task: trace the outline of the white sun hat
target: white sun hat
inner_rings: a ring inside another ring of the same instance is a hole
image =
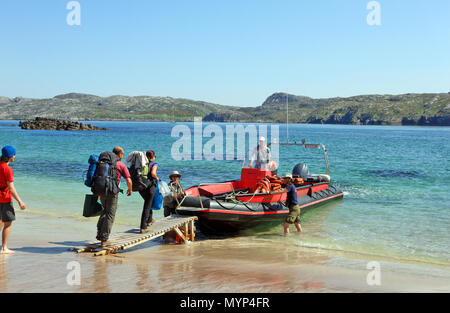
[[[177,176],[181,178],[182,175],[177,171],[176,170],[172,172],[169,176],[170,179],[172,176]]]

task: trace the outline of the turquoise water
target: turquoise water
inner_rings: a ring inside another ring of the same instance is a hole
[[[288,239],[299,246],[353,253],[408,262],[417,262],[440,265],[449,265],[450,231],[450,128],[411,127],[346,126],[338,125],[289,125],[290,140],[300,141],[304,137],[309,143],[324,143],[328,149],[332,181],[345,192],[345,200],[308,211],[303,216],[304,233],[300,236],[292,236]],[[90,154],[110,150],[117,144],[127,151],[152,149],[156,151],[160,177],[166,180],[170,172],[176,169],[183,174],[182,182],[185,187],[203,182],[221,181],[238,178],[242,162],[237,160],[227,161],[175,161],[171,156],[171,145],[180,138],[171,138],[171,132],[175,124],[157,123],[93,122],[97,126],[111,128],[109,132],[79,132],[25,131],[12,125],[17,123],[12,121],[0,121],[0,145],[10,144],[15,146],[18,152],[14,166],[16,187],[31,211],[57,216],[80,218],[85,194],[90,192],[88,188],[84,187],[82,174],[87,168],[87,161]],[[281,147],[280,152],[280,164],[279,173],[290,172],[296,163],[307,163],[312,173],[325,173],[323,154],[316,150],[307,150],[297,147]],[[142,200],[137,193],[130,197],[121,194],[117,222],[137,225],[141,214]],[[280,227],[275,227],[258,234],[249,235],[250,240],[282,240]],[[280,124],[280,135],[283,139],[286,127]],[[162,217],[162,212],[158,211],[155,217]],[[224,129],[226,124],[217,124]]]

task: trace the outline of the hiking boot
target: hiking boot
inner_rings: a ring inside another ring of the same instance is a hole
[[[147,226],[151,226],[156,220],[153,218],[152,217],[152,221],[148,223],[147,222]]]
[[[146,228],[148,229],[140,229],[140,232],[141,234],[150,232],[150,229]]]
[[[100,245],[102,247],[103,247],[110,244],[110,241],[102,241]]]

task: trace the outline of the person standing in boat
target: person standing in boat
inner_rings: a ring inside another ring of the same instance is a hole
[[[14,254],[14,251],[8,249],[7,245],[13,221],[15,220],[15,214],[13,206],[13,198],[17,201],[22,211],[25,210],[26,206],[22,201],[14,187],[13,178],[13,171],[9,165],[10,162],[14,162],[16,151],[14,147],[10,146],[6,146],[2,148],[2,152],[0,160],[0,229],[2,229],[2,247],[0,251],[0,254]]]
[[[289,236],[289,228],[290,224],[294,224],[298,232],[302,232],[302,228],[300,222],[300,207],[298,203],[296,188],[292,181],[292,175],[288,173],[283,176],[283,184],[285,187],[285,191],[287,192],[286,205],[289,209],[289,214],[285,221],[283,225],[284,229],[284,234]]]
[[[164,216],[167,217],[171,215],[171,214],[175,214],[175,210],[178,205],[180,200],[185,194],[182,187],[180,182],[181,174],[177,171],[173,171],[171,175],[169,176],[170,182],[168,185],[171,192],[171,194],[166,196],[163,201],[164,211]]]
[[[252,167],[266,170],[267,169],[269,168],[269,165],[271,157],[270,150],[266,145],[266,141],[265,137],[260,137],[259,142],[259,143],[253,152],[251,157],[250,160],[249,167]]]
[[[143,212],[141,217],[140,230],[141,233],[145,233],[149,232],[149,226],[155,222],[155,220],[153,217],[152,203],[156,192],[157,183],[159,179],[157,175],[158,164],[155,162],[156,156],[154,150],[148,150],[146,153],[147,158],[150,163],[149,168],[148,178],[150,181],[150,185],[146,189],[139,192],[144,200]]]

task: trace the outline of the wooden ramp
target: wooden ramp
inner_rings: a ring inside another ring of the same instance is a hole
[[[169,232],[174,231],[180,237],[183,242],[193,241],[195,236],[194,221],[198,219],[194,216],[187,216],[189,217],[175,215],[155,221],[150,227],[150,232],[141,234],[139,229],[133,229],[123,233],[112,234],[109,239],[109,244],[102,247],[98,241],[87,243],[85,248],[80,249],[76,248],[70,249],[79,253],[86,252],[90,252],[94,253],[94,256],[98,256],[110,254],[130,248],[156,238],[164,235]]]

